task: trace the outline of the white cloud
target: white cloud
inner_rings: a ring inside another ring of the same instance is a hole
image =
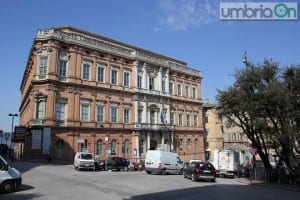
[[[159,7],[159,18],[160,16],[159,25],[160,29],[167,28],[171,30],[180,31],[187,30],[188,28],[197,27],[201,25],[211,23],[217,20],[219,16],[218,10],[216,2],[212,3],[211,1],[207,0],[161,0]]]

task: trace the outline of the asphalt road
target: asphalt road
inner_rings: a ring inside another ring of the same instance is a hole
[[[168,175],[164,176],[158,175],[149,175],[144,172],[109,172],[75,171],[73,166],[69,165],[56,165],[16,162],[14,166],[22,171],[23,185],[14,193],[0,195],[0,200],[13,199],[25,200],[29,199],[54,200],[91,200],[95,199],[100,200],[150,200],[168,199],[172,200],[203,199],[220,200],[224,199],[237,200],[269,200],[280,200],[284,199],[289,200],[299,200],[300,192],[296,191],[291,191],[263,186],[255,186],[240,183],[233,179],[217,178],[216,183],[204,182],[193,182],[188,179],[184,179],[182,175]]]

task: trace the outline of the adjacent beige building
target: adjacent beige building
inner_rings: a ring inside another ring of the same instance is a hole
[[[222,120],[220,119],[218,115],[214,104],[209,104],[211,103],[207,102],[203,105],[204,113],[204,123],[206,134],[206,156],[208,160],[213,161],[214,156],[214,152],[217,151],[222,150],[224,147],[224,138],[223,133],[224,133]]]
[[[183,160],[196,159],[204,159],[204,132],[202,114],[201,79],[200,71],[190,68],[185,62],[89,32],[72,27],[60,27],[42,30],[38,30],[29,54],[21,85],[20,125],[27,127],[28,133],[25,140],[24,156],[30,158],[43,158],[50,157],[55,160],[72,161],[75,153],[79,151],[88,151],[102,158],[109,156],[119,156],[138,160],[143,159],[148,149],[161,149],[177,152]]]
[[[250,144],[246,136],[243,132],[242,129],[227,122],[226,118],[221,118],[218,114],[216,109],[216,105],[206,102],[203,106],[204,112],[204,116],[206,135],[206,154],[209,160],[213,162],[214,156],[214,152],[219,151],[224,149],[229,150],[234,150],[240,152],[241,158],[242,160],[248,159]]]

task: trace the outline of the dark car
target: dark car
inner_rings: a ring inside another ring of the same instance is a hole
[[[216,178],[216,171],[214,167],[211,163],[207,162],[195,162],[184,168],[183,172],[184,178],[189,178],[193,181],[204,180],[215,182]]]
[[[238,177],[243,177],[248,178],[250,174],[250,172],[249,167],[245,166],[241,166],[239,169],[238,173]]]
[[[121,157],[111,157],[104,160],[99,160],[96,166],[96,169],[99,170],[105,170],[122,171],[128,171],[130,162],[126,159]]]

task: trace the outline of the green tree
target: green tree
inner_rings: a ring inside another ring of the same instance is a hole
[[[274,149],[281,160],[285,162],[288,167],[292,167],[290,161],[293,157],[295,163],[295,152],[300,150],[299,144],[299,88],[300,76],[299,67],[293,66],[286,68],[279,68],[278,63],[266,60],[261,64],[255,65],[247,62],[247,67],[235,72],[235,83],[226,90],[218,90],[217,100],[218,104],[217,110],[222,117],[226,117],[230,123],[232,123],[241,128],[251,142],[253,147],[256,147],[265,167],[270,169],[269,154],[269,149]]]

